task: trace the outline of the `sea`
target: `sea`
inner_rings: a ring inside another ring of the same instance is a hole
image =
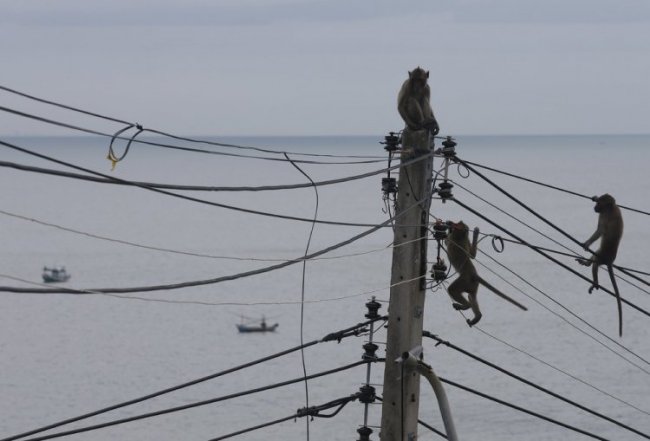
[[[204,377],[289,349],[365,321],[366,303],[374,296],[388,312],[393,233],[390,225],[311,260],[282,268],[191,287],[114,295],[93,293],[93,289],[140,287],[209,280],[258,270],[339,244],[387,220],[395,207],[383,200],[381,184],[388,162],[383,135],[348,137],[203,137],[199,139],[252,148],[224,147],[143,134],[136,138],[168,147],[134,142],[115,168],[107,157],[111,138],[96,136],[0,137],[0,286],[42,289],[42,267],[65,266],[72,278],[61,286],[86,293],[44,294],[0,292],[0,440]],[[640,309],[623,305],[623,336],[619,338],[616,300],[601,289],[588,294],[589,283],[530,248],[491,237],[509,235],[451,201],[432,200],[431,219],[462,221],[485,234],[475,263],[481,276],[528,308],[524,312],[482,288],[478,293],[483,319],[471,329],[441,286],[427,290],[423,328],[458,347],[619,423],[600,418],[521,382],[450,347],[423,340],[423,358],[440,377],[608,440],[629,441],[643,438],[621,424],[650,435],[650,199],[650,135],[551,136],[455,136],[459,158],[577,193],[568,193],[484,169],[482,174],[578,241],[584,241],[595,231],[597,219],[590,196],[611,193],[620,205],[642,211],[623,210],[625,229],[616,264],[634,270],[640,281],[617,271],[620,294]],[[316,406],[355,394],[366,381],[365,365],[286,386],[193,407],[197,403],[298,378],[315,374],[360,361],[369,334],[316,344],[217,378],[25,438],[57,433],[179,407],[178,411],[62,437],[70,440],[205,441],[289,417],[307,405]],[[589,436],[456,387],[445,386],[460,440],[503,441],[584,440]],[[454,197],[529,243],[569,254],[550,255],[589,278],[591,270],[577,264],[571,253],[587,254],[577,245],[466,168],[449,165]],[[364,405],[352,401],[331,418],[295,418],[235,436],[243,440],[353,440],[364,421]],[[166,190],[170,195],[135,186],[106,184],[12,168],[8,163],[89,175],[75,166],[123,180],[195,186],[236,187],[243,191]],[[434,393],[422,381],[419,418],[428,425],[444,431]],[[274,333],[239,334],[236,325],[262,320],[279,326]],[[242,187],[279,186],[340,179],[332,185],[246,192]],[[367,423],[378,441],[382,405],[368,404]],[[385,355],[386,329],[379,322],[372,336],[381,358]],[[371,364],[370,381],[382,395],[383,364]],[[422,425],[417,438],[424,440],[443,439]],[[116,157],[124,154],[127,142],[119,139],[112,144]],[[429,241],[429,262],[436,260],[437,243]],[[612,288],[606,272],[600,271],[602,285]],[[434,159],[434,170],[442,170],[442,160]],[[309,223],[312,218],[333,223]]]

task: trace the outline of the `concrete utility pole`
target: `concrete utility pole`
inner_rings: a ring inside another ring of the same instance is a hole
[[[381,441],[411,441],[417,439],[417,425],[419,405],[419,391],[420,375],[412,370],[406,370],[402,380],[402,364],[395,362],[402,354],[421,344],[422,338],[424,305],[426,284],[424,276],[427,272],[427,228],[431,198],[433,157],[430,157],[400,169],[398,187],[396,215],[401,214],[395,224],[391,285],[400,284],[391,288],[390,295],[384,380],[381,428],[380,437]],[[407,127],[403,132],[401,158],[402,163],[430,153],[429,130],[410,131]]]

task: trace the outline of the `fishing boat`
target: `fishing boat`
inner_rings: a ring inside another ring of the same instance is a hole
[[[49,283],[65,282],[69,280],[71,276],[66,270],[64,266],[58,267],[50,267],[44,266],[42,276],[44,282]]]
[[[236,325],[239,332],[242,333],[263,332],[261,333],[270,332],[274,332],[279,325],[278,323],[273,324],[268,326],[264,318],[262,318],[259,324],[253,324],[255,325],[241,323]]]

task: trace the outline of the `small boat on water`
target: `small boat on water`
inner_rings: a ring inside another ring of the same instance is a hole
[[[261,333],[270,332],[274,332],[279,325],[278,322],[269,326],[263,317],[259,324],[252,325],[250,324],[238,324],[236,325],[239,332],[242,333],[263,332]]]
[[[58,267],[50,267],[44,266],[42,276],[44,282],[48,283],[65,282],[69,280],[71,276],[66,270],[64,266]]]

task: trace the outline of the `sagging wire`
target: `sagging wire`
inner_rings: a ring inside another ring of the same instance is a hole
[[[161,143],[140,139],[135,141],[141,144],[188,152],[199,153],[230,157],[252,159],[281,162],[286,162],[285,159],[274,157],[267,157],[233,153],[212,150],[208,150]],[[52,125],[107,138],[113,138],[111,134],[66,123],[23,112],[2,106],[0,106],[0,111],[13,114],[22,117],[27,118]],[[325,165],[346,165],[365,164],[383,162],[380,158],[375,160],[341,161],[325,161],[303,160],[296,160],[297,163]],[[115,138],[129,142],[129,138],[118,136]],[[229,147],[234,145],[223,144],[222,147]],[[149,129],[145,129],[145,131],[153,131]]]
[[[440,338],[436,335],[426,330],[421,334],[425,337],[432,339],[436,341],[436,346],[443,345],[455,350],[460,353],[496,370],[518,381],[575,407],[608,422],[648,439],[650,439],[649,435],[642,432],[613,418],[609,417],[568,398],[558,393],[554,392],[516,374],[502,367],[488,361],[447,341]]]
[[[375,156],[359,155],[338,155],[281,151],[257,147],[222,143],[210,141],[179,136],[171,134],[154,129],[145,129],[149,132],[175,139],[196,143],[202,143],[222,147],[229,147],[233,148],[253,150],[265,153],[270,153],[281,154],[286,153],[295,155],[319,157],[352,158],[376,158]],[[68,105],[38,97],[0,85],[0,89],[32,100],[57,107],[121,124],[133,126],[136,125],[126,121],[116,118],[85,110]]]
[[[349,239],[310,254],[305,257],[297,258],[273,265],[258,269],[220,277],[209,279],[162,285],[153,285],[141,287],[121,288],[106,288],[79,290],[64,288],[32,289],[26,289],[14,287],[0,286],[0,292],[29,293],[93,294],[100,293],[126,293],[154,291],[175,289],[219,283],[264,273],[286,267],[322,255],[356,241],[381,229],[406,213],[405,211],[388,220]],[[418,206],[419,202],[418,200],[412,207]]]
[[[0,167],[12,168],[18,170],[91,182],[116,185],[142,185],[157,188],[190,191],[229,192],[252,192],[286,190],[299,189],[312,187],[311,183],[290,184],[254,186],[207,186],[197,185],[157,183],[153,182],[131,181],[124,182],[113,179],[99,177],[47,168],[33,166],[6,161],[0,161]],[[315,186],[323,186],[343,183],[362,179],[380,174],[413,164],[426,158],[418,157],[390,167],[350,176],[316,182]],[[301,162],[293,160],[297,163]]]
[[[379,316],[351,327],[328,334],[321,338],[268,356],[203,377],[133,399],[48,425],[2,439],[0,441],[12,441],[76,422],[114,410],[122,408],[201,383],[219,377],[290,354],[299,350],[321,343],[334,341],[339,342],[344,338],[362,335],[368,332],[367,326],[374,322],[387,319],[387,317]],[[259,388],[232,396],[221,397],[217,399],[209,400],[200,404],[195,403],[187,406],[194,407],[228,399],[258,392],[269,389],[268,388]],[[344,367],[312,375],[311,378],[316,378],[345,370],[372,361],[364,360]],[[190,407],[185,406],[181,408],[176,408],[165,411],[138,417],[140,419],[185,409]],[[303,377],[287,382],[279,383],[273,387],[278,387],[303,381]],[[114,422],[111,426],[135,420],[131,418],[127,421]]]
[[[301,345],[304,341],[304,308],[305,294],[306,272],[307,257],[309,250],[318,216],[319,200],[319,196],[318,189],[310,176],[296,164],[293,161],[288,154],[284,153],[285,158],[290,162],[293,167],[297,169],[300,173],[308,179],[312,185],[315,193],[315,204],[313,220],[306,245],[304,258],[302,264],[301,296],[300,317],[300,339]],[[304,350],[301,350],[301,357],[303,373],[305,378],[305,406],[309,408],[309,389],[307,379],[307,373],[305,359]],[[306,420],[306,439],[309,441],[310,437],[310,432],[309,417]]]
[[[228,205],[188,196],[168,191],[142,184],[114,177],[82,167],[73,164],[68,162],[59,160],[55,158],[32,151],[7,142],[0,140],[0,145],[4,146],[17,151],[71,168],[109,179],[123,184],[132,186],[184,200],[245,213],[254,214],[280,219],[307,222],[312,223],[314,219],[309,219],[266,212]],[[351,226],[371,226],[375,224],[354,223],[318,220],[316,222],[330,225]]]

